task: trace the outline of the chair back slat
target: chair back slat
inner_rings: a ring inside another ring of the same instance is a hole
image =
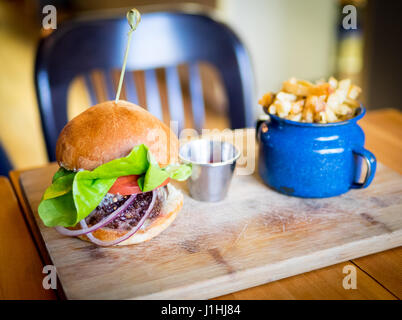
[[[178,70],[176,66],[165,68],[167,90],[169,109],[170,115],[170,119],[177,122],[177,128],[179,132],[184,128],[184,113],[182,93],[179,75]]]
[[[196,63],[189,63],[189,85],[191,101],[193,117],[195,128],[200,132],[202,128],[205,121],[205,117],[204,100],[203,94],[202,83],[199,70],[199,65]]]
[[[105,86],[107,99],[110,100],[114,100],[116,96],[116,92],[115,87],[113,81],[113,71],[110,69],[103,71],[103,75]]]
[[[127,101],[129,101],[138,105],[140,103],[139,102],[136,85],[134,80],[134,76],[132,72],[126,72],[124,79],[124,84],[126,96]]]
[[[91,77],[90,74],[91,73],[85,73],[83,76],[84,81],[89,97],[91,106],[97,104],[97,100],[95,88]]]
[[[160,98],[157,79],[156,75],[156,71],[153,69],[145,70],[145,80],[146,100],[146,104],[148,111],[158,118],[158,119],[163,120],[162,108]]]

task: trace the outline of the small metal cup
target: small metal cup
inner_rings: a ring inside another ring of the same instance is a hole
[[[181,146],[179,153],[180,160],[184,163],[188,163],[192,165],[192,174],[187,183],[189,188],[190,194],[194,199],[202,201],[215,202],[224,199],[227,193],[236,164],[236,160],[240,157],[240,153],[238,149],[230,143],[205,139],[198,140],[193,140]]]

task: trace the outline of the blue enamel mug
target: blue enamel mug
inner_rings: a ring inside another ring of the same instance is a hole
[[[364,116],[366,111],[364,107],[359,107],[355,117],[345,121],[325,124],[297,122],[280,118],[274,115],[269,115],[269,120],[257,123],[257,135],[259,142],[259,156],[258,171],[263,181],[269,186],[280,192],[288,195],[306,198],[317,198],[330,197],[342,194],[353,188],[365,188],[369,186],[374,177],[376,169],[376,158],[372,153],[364,148],[365,137],[362,128],[356,123]],[[362,174],[362,159],[367,163],[363,182],[358,182]]]

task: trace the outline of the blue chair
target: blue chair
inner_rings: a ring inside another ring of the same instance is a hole
[[[133,37],[127,64],[127,71],[143,70],[145,75],[146,97],[148,110],[162,120],[162,112],[155,68],[164,68],[165,72],[170,118],[179,122],[179,129],[183,128],[184,118],[182,95],[177,66],[181,64],[187,64],[189,72],[189,89],[195,126],[198,131],[203,127],[205,114],[201,80],[199,74],[199,62],[207,62],[216,68],[220,74],[228,99],[228,115],[232,128],[254,127],[253,104],[253,73],[249,57],[244,47],[235,34],[226,26],[207,16],[175,12],[143,13],[141,22]],[[73,20],[59,26],[57,30],[41,41],[37,53],[35,71],[36,90],[44,134],[49,160],[55,160],[55,147],[58,135],[67,121],[67,91],[72,80],[78,76],[83,76],[93,104],[97,103],[94,87],[89,73],[94,70],[103,70],[107,94],[110,100],[115,99],[115,90],[112,77],[112,69],[121,69],[129,28],[126,20],[122,18],[97,20]],[[127,100],[138,104],[137,93],[133,78],[126,75],[124,82]]]
[[[12,170],[12,166],[3,147],[2,146],[1,142],[0,145],[0,176],[8,176],[9,171]]]

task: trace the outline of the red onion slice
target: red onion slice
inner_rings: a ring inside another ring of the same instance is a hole
[[[137,195],[138,194],[133,194],[125,201],[123,205],[119,207],[119,208],[96,224],[90,227],[87,226],[84,228],[81,223],[81,229],[77,230],[71,230],[60,226],[56,226],[55,229],[60,233],[67,236],[77,236],[89,233],[94,231],[106,225],[116,218],[120,213],[127,209],[130,204],[134,201]]]
[[[100,240],[95,237],[94,237],[92,233],[88,233],[87,236],[91,241],[93,243],[100,246],[112,246],[117,244],[129,238],[135,234],[141,227],[151,212],[153,208],[156,201],[156,193],[154,189],[152,192],[152,199],[150,204],[147,210],[144,215],[138,223],[133,229],[129,231],[121,237],[117,239],[110,241],[104,241]],[[82,228],[87,228],[87,225],[84,218],[80,223]]]

